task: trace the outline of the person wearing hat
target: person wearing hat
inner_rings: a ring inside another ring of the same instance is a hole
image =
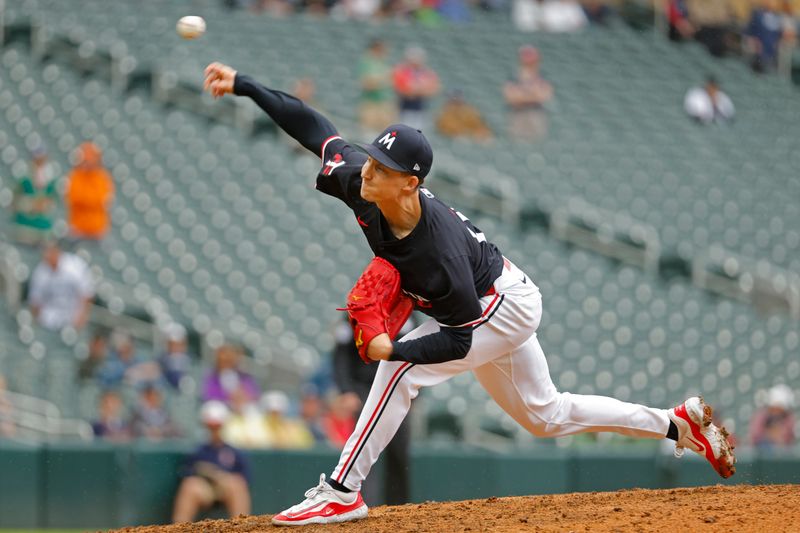
[[[30,174],[21,177],[17,183],[13,201],[13,216],[15,237],[17,242],[33,245],[41,243],[50,236],[52,228],[57,198],[56,182],[53,178],[52,168],[48,160],[46,149],[43,144],[37,144],[31,152],[31,167]]]
[[[422,131],[404,124],[391,124],[369,144],[355,145],[342,138],[330,121],[292,96],[266,87],[220,62],[206,67],[204,87],[215,98],[230,93],[251,98],[285,131],[306,148],[322,157],[315,188],[346,203],[374,254],[398,270],[402,290],[429,319],[396,342],[386,333],[377,334],[363,347],[367,360],[380,361],[369,395],[329,481],[323,473],[317,486],[306,491],[304,501],[272,517],[272,523],[282,525],[341,522],[366,518],[368,510],[360,493],[361,484],[407,415],[420,388],[435,385],[470,370],[499,406],[532,434],[542,437],[554,437],[586,432],[610,431],[642,438],[671,438],[680,452],[686,447],[704,456],[723,478],[733,474],[735,460],[723,430],[708,421],[711,410],[698,396],[672,409],[657,409],[605,397],[560,393],[550,378],[547,362],[536,334],[542,315],[542,297],[532,279],[507,259],[467,217],[440,201],[424,184],[433,164],[433,151]]]
[[[231,517],[249,514],[251,507],[249,462],[242,452],[227,444],[222,437],[222,429],[229,416],[229,410],[223,402],[214,400],[202,404],[200,417],[209,434],[208,441],[196,449],[186,462],[182,472],[182,479],[174,502],[172,523],[192,522],[200,511],[206,510],[217,504],[223,504]]]
[[[794,393],[791,387],[785,384],[778,384],[769,389],[766,393],[766,405],[755,412],[750,423],[750,440],[752,445],[762,452],[767,452],[777,449],[787,449],[793,447],[796,441],[795,430],[796,422],[792,410],[794,406]]]

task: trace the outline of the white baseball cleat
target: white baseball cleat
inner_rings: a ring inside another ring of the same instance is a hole
[[[724,427],[718,428],[712,422],[713,408],[705,403],[701,396],[688,398],[684,403],[667,411],[670,419],[678,428],[679,437],[675,445],[675,457],[682,457],[685,447],[705,457],[722,478],[730,478],[735,472],[735,457],[733,449],[727,439],[728,433]]]
[[[331,487],[325,480],[325,475],[321,474],[319,484],[315,487],[308,490],[305,494],[306,500],[276,515],[272,519],[273,525],[286,526],[296,526],[310,524],[322,524],[352,521],[366,518],[369,509],[362,498],[360,493],[347,493],[338,491]]]

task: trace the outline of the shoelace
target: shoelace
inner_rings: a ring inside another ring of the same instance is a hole
[[[318,485],[306,491],[304,495],[307,499],[311,499],[319,495],[333,490],[325,481],[326,478],[324,473],[320,475],[320,480]]]

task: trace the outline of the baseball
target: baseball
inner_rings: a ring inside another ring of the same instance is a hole
[[[201,16],[184,16],[177,21],[176,28],[177,33],[184,39],[194,39],[199,37],[206,31],[206,22]]]

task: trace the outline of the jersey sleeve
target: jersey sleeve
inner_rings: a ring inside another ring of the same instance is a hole
[[[442,266],[442,275],[448,279],[449,292],[431,301],[434,310],[433,314],[440,326],[440,331],[410,340],[393,343],[392,360],[402,360],[420,364],[433,364],[464,358],[471,347],[473,328],[481,323],[482,310],[474,285],[472,271],[467,257],[459,256],[444,262]]]
[[[333,136],[324,141],[321,148],[322,166],[317,176],[316,185],[317,190],[341,200],[352,208],[358,203],[365,201],[360,197],[361,177],[361,169],[367,158],[366,154],[357,150],[339,136]]]

